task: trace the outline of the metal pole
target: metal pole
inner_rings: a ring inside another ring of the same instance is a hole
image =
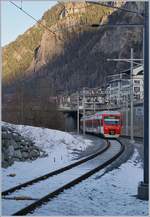
[[[149,179],[148,180],[149,175],[149,164],[148,160],[149,156],[148,157],[149,149],[149,2],[145,2],[145,24],[144,45],[144,183],[147,183],[148,185]]]
[[[85,135],[85,88],[83,88],[83,135]]]
[[[128,135],[128,96],[126,96],[126,135]]]
[[[131,105],[130,105],[131,107],[130,112],[131,114],[130,119],[131,117],[130,124],[130,137],[132,144],[134,142],[133,131],[133,102],[134,98],[133,91],[133,48],[131,48],[131,64],[130,79],[130,89],[131,93],[130,100]]]
[[[95,114],[95,97],[94,99],[94,110],[93,108]]]
[[[121,82],[122,77],[120,73],[120,78],[119,91],[119,99],[120,109],[121,107],[121,97],[122,99],[121,94],[121,84],[122,80]]]
[[[149,1],[145,1],[145,10],[144,29],[144,174],[143,181],[140,182],[138,186],[138,197],[139,199],[148,200],[149,198]]]
[[[79,135],[79,93],[78,91],[77,100],[77,132]]]
[[[145,35],[145,28],[143,26],[143,71],[144,69],[144,47],[145,41],[144,43],[145,39],[144,41]]]

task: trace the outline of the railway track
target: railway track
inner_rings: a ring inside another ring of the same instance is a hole
[[[70,165],[57,170],[27,182],[14,187],[3,192],[2,191],[2,196],[4,207],[7,206],[8,214],[6,215],[11,215],[15,216],[26,215],[32,212],[37,208],[38,208],[50,200],[51,200],[66,189],[67,189],[77,184],[107,166],[120,156],[124,150],[124,145],[119,142],[121,141],[115,140],[105,140],[106,144],[104,148],[100,150],[96,153],[74,163]],[[7,199],[12,200],[9,204]],[[21,194],[26,196],[23,196],[21,201]],[[10,208],[8,206],[10,203]],[[20,197],[20,199],[16,199]],[[32,198],[31,196],[32,193]]]
[[[111,143],[105,143],[105,146],[95,153],[90,155],[87,157],[85,157],[80,160],[76,161],[76,162],[61,168],[51,172],[43,175],[39,177],[26,182],[11,188],[2,192],[2,196],[6,196],[24,187],[27,187],[34,184],[46,179],[55,175],[57,175],[63,172],[73,168],[74,167],[75,167],[87,161],[92,159],[100,154],[101,154],[109,148],[110,144]]]

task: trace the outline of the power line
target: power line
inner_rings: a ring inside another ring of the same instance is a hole
[[[92,1],[85,0],[86,6],[80,7],[74,7],[74,9],[84,9],[90,7],[94,6],[92,5],[94,4],[105,7],[108,7],[114,9],[122,10],[123,11],[132,13],[137,14],[143,16],[143,14],[138,12],[139,11],[134,11],[121,7],[114,6],[110,5],[107,5],[103,3],[95,1],[96,2]],[[59,3],[64,7],[65,7],[65,2],[57,1]],[[81,1],[80,3],[82,3]]]
[[[124,8],[110,5],[103,4],[105,3],[91,1],[87,0],[86,2],[88,3],[100,5],[104,7],[107,7],[116,9],[127,12],[136,14],[142,16],[143,16],[143,14],[138,12],[139,11],[134,11]]]
[[[74,27],[78,27],[81,28],[79,27],[88,28],[86,27],[90,28],[94,28],[93,27],[97,28],[98,27],[113,27],[111,28],[116,27],[128,27],[126,28],[130,27],[128,28],[133,27],[139,27],[143,28],[144,26],[144,24],[140,24],[136,23],[129,24],[119,23],[121,24],[117,23],[119,24],[83,24],[77,23],[79,24],[70,25],[70,26],[55,30],[55,32],[61,32],[67,30],[68,30]]]
[[[90,26],[93,27],[106,27],[104,26],[111,27],[118,27],[116,26],[121,27],[144,27],[144,22],[143,24],[135,23],[128,24],[124,23],[126,24],[122,23],[113,24],[109,23],[111,24],[107,23],[109,24],[93,24],[89,26],[90,28]]]
[[[87,5],[80,7],[73,7],[75,11],[77,8],[78,10],[83,9],[85,9],[93,7],[93,4],[91,3],[89,3],[85,1],[85,4]],[[67,17],[74,17],[72,16],[74,15],[70,14],[69,13],[65,6],[65,2],[60,2],[62,1],[57,0],[58,3],[62,5],[65,10],[66,10],[68,14]],[[102,5],[97,5],[100,6]],[[81,1],[80,3],[82,3]],[[92,8],[91,10],[93,10]]]
[[[87,24],[83,24],[77,23],[79,24],[72,25],[68,27],[63,28],[55,30],[55,31],[50,30],[49,27],[48,27],[39,21],[26,11],[23,9],[22,8],[22,3],[20,8],[18,5],[11,1],[8,1],[12,4],[19,9],[24,13],[35,21],[40,25],[47,30],[52,34],[56,36],[56,32],[60,32],[66,30],[67,30],[74,27],[90,27],[88,28],[97,27],[106,27],[104,26],[113,27],[119,26],[122,27],[120,26],[124,27],[122,26],[130,27],[143,26],[143,24],[135,24],[137,23],[129,24],[93,24],[89,25]],[[95,4],[106,7],[109,7],[125,11],[135,13],[137,14],[137,12],[113,6],[102,4],[104,3],[89,1],[84,1],[87,3],[91,4],[84,7],[77,8],[79,9],[83,8],[88,7],[90,6],[91,8],[92,4]],[[57,2],[60,3],[64,8],[65,10],[65,6],[64,3],[63,3],[59,1]],[[21,0],[21,4],[22,2],[22,0]],[[59,39],[62,40],[64,39]]]
[[[52,34],[56,36],[55,32],[51,30],[45,25],[35,18],[30,14],[26,11],[13,2],[9,0],[10,3],[20,10],[25,14],[31,18],[44,28]]]
[[[47,30],[51,33],[56,36],[55,32],[57,32],[57,30],[55,31],[50,30],[48,27],[39,21],[26,11],[23,9],[22,8],[22,0],[21,1],[21,7],[20,7],[16,4],[14,2],[10,1],[9,2],[19,9],[28,16],[38,23]],[[85,1],[86,3],[93,4],[102,5],[100,6],[108,7],[121,10],[133,13],[139,14],[138,12],[129,10],[122,8],[114,6],[107,5],[99,2],[89,1]],[[91,27],[106,26],[106,24],[98,25],[100,24],[92,24]],[[58,0],[57,2],[63,6],[65,10],[65,6],[64,3]],[[85,26],[81,24],[75,24],[77,25],[72,25],[71,27],[67,27],[66,29],[70,28],[74,26],[80,25],[78,26]],[[77,8],[80,9],[85,8],[90,6],[90,7],[93,5],[88,5],[84,7],[81,7]],[[128,26],[133,25],[131,26],[138,25],[143,25],[141,24],[131,24]],[[119,26],[124,25],[126,24],[117,24]],[[109,26],[114,26],[114,24],[109,24]],[[65,30],[65,29],[64,27],[63,30]]]
[[[136,23],[130,24],[125,24],[121,23],[119,24],[90,24],[92,25],[84,24],[78,24],[72,25],[68,27],[58,30],[57,30],[54,32],[59,31],[65,31],[63,30],[68,29],[70,28],[79,26],[80,27],[103,27],[107,26],[110,27],[114,27],[118,26],[122,27],[126,26],[127,27],[142,27],[145,25],[143,24]],[[122,8],[115,6],[107,5],[103,3],[85,0],[86,5],[87,4],[91,4],[89,5],[88,5],[84,7],[74,8],[75,9],[80,9],[88,7],[91,7],[92,5],[92,4],[96,4],[103,7],[107,7],[120,10],[123,11],[132,13],[137,14],[143,16],[143,14],[139,13],[140,12],[130,10],[123,8]],[[63,2],[58,1],[58,3],[60,3],[64,8],[65,10],[65,3]],[[71,17],[73,16],[71,15],[70,15]]]

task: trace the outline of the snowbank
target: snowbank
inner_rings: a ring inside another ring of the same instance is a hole
[[[32,140],[35,144],[37,146],[48,153],[48,156],[44,158],[39,158],[33,161],[27,162],[16,162],[11,166],[6,169],[3,169],[2,176],[3,179],[2,184],[2,188],[5,189],[9,188],[15,185],[29,180],[59,168],[68,164],[72,161],[73,163],[75,156],[75,151],[84,151],[88,147],[92,145],[92,140],[82,138],[82,136],[72,135],[68,133],[60,131],[37,127],[28,126],[20,125],[16,125],[3,122],[2,125],[11,127],[14,130],[19,133],[23,136]],[[12,173],[17,175],[13,177],[7,176]]]
[[[82,150],[86,149],[87,147],[88,146],[92,144],[92,141],[83,139],[82,136],[77,137],[72,135],[69,133],[61,131],[48,129],[46,128],[35,127],[22,125],[17,125],[5,123],[3,123],[3,124],[13,128],[14,129],[23,136],[29,138],[33,141],[34,141],[36,145],[47,151],[49,153],[51,153],[54,147],[58,149],[59,151],[59,153],[65,149],[71,153],[71,151],[75,149]]]

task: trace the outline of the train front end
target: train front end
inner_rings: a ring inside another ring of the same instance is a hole
[[[104,136],[107,138],[116,138],[120,136],[122,127],[121,115],[119,114],[104,114],[103,117],[103,128]]]

